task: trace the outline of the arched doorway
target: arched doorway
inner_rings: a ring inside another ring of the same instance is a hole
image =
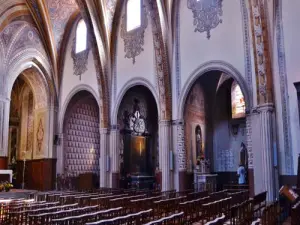
[[[25,70],[15,79],[11,89],[11,98],[9,118],[8,153],[8,161],[9,167],[13,170],[15,179],[14,183],[15,187],[29,189],[48,190],[53,188],[55,172],[55,160],[49,158],[49,151],[53,149],[49,145],[53,136],[50,132],[50,123],[51,113],[50,108],[51,96],[51,92],[46,79],[37,68],[33,67]],[[44,168],[48,168],[48,175],[46,180],[44,174]]]
[[[137,188],[153,188],[153,184],[159,168],[158,135],[158,112],[156,102],[150,90],[142,85],[138,86],[135,86],[129,89],[125,94],[120,105],[117,118],[120,129],[120,176],[121,174],[120,186],[126,188],[139,186]]]
[[[90,188],[99,186],[99,170],[100,146],[99,121],[99,107],[97,101],[91,93],[87,91],[80,91],[74,95],[68,104],[64,117],[63,128],[63,152],[64,150],[63,159],[63,176],[72,179],[68,179],[69,183],[65,183],[63,188],[72,189],[85,189],[89,186]],[[77,178],[84,178],[84,176],[91,178],[89,185],[87,180],[84,185],[82,182],[76,182]]]
[[[218,174],[217,179],[217,184],[229,184],[233,183],[237,184],[237,179],[236,172],[241,161],[245,163],[247,159],[242,161],[240,152],[242,142],[246,145],[247,141],[246,132],[246,104],[244,95],[238,82],[234,77],[221,71],[213,70],[203,74],[196,79],[188,92],[184,106],[184,112],[185,146],[186,152],[188,187],[192,188],[192,184],[195,179],[195,173],[214,173]],[[214,188],[224,188],[219,185]]]

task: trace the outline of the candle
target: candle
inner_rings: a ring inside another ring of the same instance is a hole
[[[141,144],[141,140],[140,142],[140,157],[141,155],[142,147]]]

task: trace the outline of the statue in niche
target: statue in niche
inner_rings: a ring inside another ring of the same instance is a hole
[[[248,154],[247,149],[244,143],[242,141],[240,151],[240,164],[244,166],[246,169],[248,165]]]
[[[200,157],[200,159],[205,158],[204,153],[202,147],[202,134],[200,125],[197,125],[195,130],[196,140],[196,155],[197,161]]]

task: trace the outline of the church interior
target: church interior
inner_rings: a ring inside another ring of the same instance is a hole
[[[294,0],[0,0],[0,224],[90,224],[170,224],[230,224],[234,225],[267,224],[300,224],[300,86],[299,30],[300,1]]]

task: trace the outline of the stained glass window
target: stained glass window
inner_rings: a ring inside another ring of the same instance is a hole
[[[234,119],[241,118],[245,117],[245,103],[244,96],[239,85],[238,85],[236,81],[235,80],[232,84],[231,91],[231,95],[232,113],[232,118]]]

